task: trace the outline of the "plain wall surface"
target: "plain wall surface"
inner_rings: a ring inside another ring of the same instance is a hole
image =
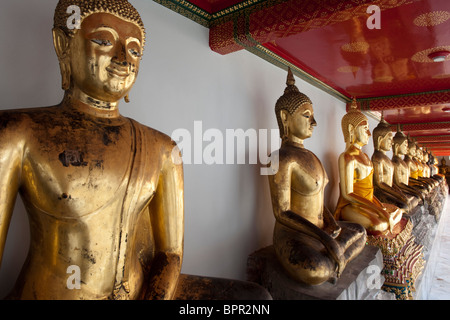
[[[131,0],[141,15],[147,30],[146,46],[137,81],[131,92],[129,104],[122,102],[119,108],[122,114],[170,135],[176,130],[186,129],[194,140],[194,123],[201,121],[203,133],[210,128],[225,135],[227,129],[266,130],[278,129],[274,112],[275,101],[283,94],[287,72],[243,50],[222,57],[208,47],[208,29],[150,0]],[[260,174],[261,163],[251,164],[248,157],[245,164],[185,164],[185,239],[183,273],[245,280],[247,256],[254,251],[271,244],[274,221],[267,177]],[[56,0],[3,0],[0,7],[0,109],[9,109],[56,105],[61,101],[63,95],[57,59],[53,49],[51,29]],[[296,84],[313,102],[317,126],[314,130],[313,137],[305,141],[305,147],[315,153],[322,162],[330,180],[325,192],[325,204],[333,211],[339,194],[337,158],[345,147],[340,125],[341,118],[345,113],[345,103],[308,84],[296,77]],[[10,227],[0,272],[0,297],[4,296],[13,286],[27,253],[29,239],[27,217],[19,196]],[[236,153],[250,154],[256,150],[248,146]],[[364,149],[370,157],[374,151],[371,141]],[[369,118],[371,129],[377,123]],[[210,143],[204,141],[203,149]]]

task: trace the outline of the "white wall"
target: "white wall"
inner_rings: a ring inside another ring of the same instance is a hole
[[[186,128],[193,135],[194,121],[202,121],[203,129],[216,128],[225,135],[225,129],[277,129],[273,106],[285,87],[286,72],[244,50],[223,57],[211,51],[208,45],[208,29],[201,26],[149,0],[131,0],[141,14],[147,29],[147,44],[138,80],[130,95],[131,103],[121,105],[121,113],[170,135],[175,129]],[[186,273],[245,280],[247,256],[254,251],[271,243],[274,220],[272,212],[267,177],[259,174],[260,165],[252,164],[225,164],[221,165],[185,164],[185,244],[183,272]],[[58,0],[2,0],[0,15],[0,109],[7,109],[58,104],[62,97],[58,64],[52,45],[51,33],[53,12]],[[337,157],[345,149],[339,121],[345,113],[345,104],[297,78],[297,86],[313,100],[318,125],[312,138],[305,142],[305,146],[316,154],[323,163],[330,179],[326,192],[326,204],[333,211],[338,197],[338,180]],[[18,197],[0,272],[0,297],[7,293],[13,285],[25,257],[29,240],[26,214]],[[371,142],[366,151],[371,157],[373,150]],[[370,120],[371,128],[377,124]]]

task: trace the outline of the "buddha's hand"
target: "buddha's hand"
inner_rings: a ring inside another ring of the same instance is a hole
[[[342,230],[340,226],[336,225],[335,226],[331,226],[326,228],[326,230],[330,236],[334,239],[338,237],[341,231]]]

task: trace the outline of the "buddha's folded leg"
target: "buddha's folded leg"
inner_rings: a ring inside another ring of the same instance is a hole
[[[294,279],[301,282],[313,285],[317,285],[322,283],[335,277],[336,264],[327,251],[324,245],[318,240],[307,235],[282,226],[276,226],[274,234],[274,247],[278,260],[290,276]]]
[[[373,231],[382,232],[388,229],[389,225],[388,221],[385,217],[381,217],[379,213],[373,209],[366,207],[360,206],[356,204],[351,203],[342,208],[341,215],[343,220],[356,223],[361,225],[368,231]]]
[[[338,223],[342,230],[336,240],[340,246],[344,249],[345,252],[344,255],[347,263],[350,261],[360,253],[364,248],[367,236],[366,230],[359,224],[348,222],[343,221],[339,221]]]

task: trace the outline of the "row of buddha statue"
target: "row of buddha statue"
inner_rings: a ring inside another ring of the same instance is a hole
[[[438,205],[429,201],[431,194],[448,192],[445,182],[440,175],[431,175],[431,168],[425,164],[427,155],[400,131],[393,135],[390,125],[383,119],[373,131],[374,151],[371,159],[361,148],[368,144],[371,135],[367,117],[358,109],[355,99],[341,122],[346,149],[338,158],[340,195],[333,214],[324,206],[324,190],[328,181],[326,173],[319,159],[302,145],[304,140],[310,138],[316,124],[312,101],[297,89],[292,72],[289,68],[286,90],[276,103],[275,111],[283,143],[277,153],[279,167],[277,173],[269,178],[273,209],[276,221],[273,236],[273,246],[278,260],[288,274],[297,281],[311,285],[319,285],[327,281],[335,282],[348,264],[369,244],[380,247],[384,257],[386,279],[384,289],[396,292],[397,298],[410,298],[414,283],[424,266],[422,245],[416,243],[412,232],[414,225],[420,217],[425,204]],[[394,155],[391,160],[385,153],[392,150]]]
[[[57,106],[0,111],[0,263],[17,193],[21,196],[27,212],[30,226],[30,246],[28,255],[17,281],[8,298],[13,299],[155,299],[240,298],[255,299],[270,298],[265,290],[245,282],[181,274],[184,232],[184,190],[183,169],[175,143],[166,135],[121,115],[118,110],[119,101],[127,98],[137,76],[145,42],[145,30],[138,12],[127,0],[59,0],[54,15],[53,42],[60,66],[64,99]],[[320,161],[302,142],[311,137],[316,124],[312,101],[299,91],[289,69],[286,91],[277,102],[275,109],[282,140],[279,156],[279,170],[269,180],[275,223],[273,242],[277,259],[293,280],[311,285],[338,281],[348,264],[359,255],[368,243],[378,246],[397,269],[406,268],[401,275],[413,281],[420,268],[420,247],[415,244],[411,235],[412,221],[417,206],[428,202],[435,189],[445,184],[439,175],[431,175],[420,154],[399,131],[394,138],[394,157],[391,161],[384,153],[392,147],[392,132],[383,120],[374,132],[376,151],[371,159],[361,150],[370,138],[368,119],[353,105],[341,121],[347,150],[339,156],[340,198],[334,213],[324,206],[324,191],[329,179]],[[80,269],[80,288],[68,288],[68,266]],[[71,6],[79,7],[80,23],[79,28],[69,28],[67,21]],[[237,295],[220,296],[220,292],[233,292]]]

